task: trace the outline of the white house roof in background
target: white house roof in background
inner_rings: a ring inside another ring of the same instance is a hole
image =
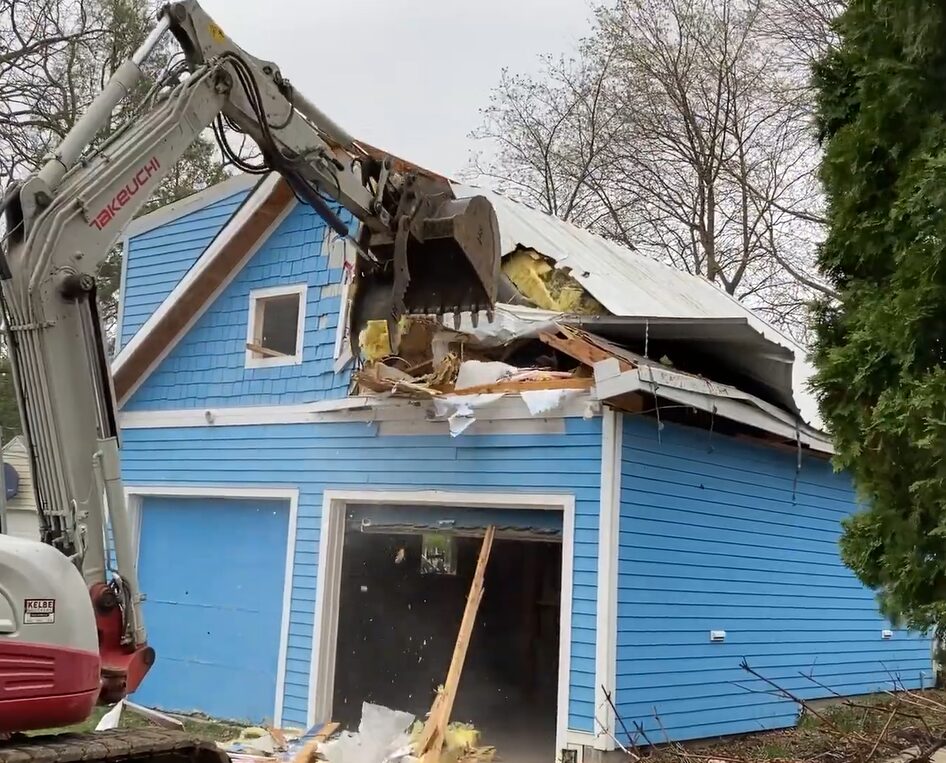
[[[2,452],[5,453],[25,451],[25,442],[22,434],[17,434],[2,446]]]
[[[453,183],[453,190],[459,198],[485,194],[493,203],[499,223],[502,252],[507,254],[521,247],[533,249],[554,261],[558,267],[569,268],[570,274],[611,313],[621,317],[703,319],[740,319],[765,339],[791,352],[795,362],[784,357],[786,384],[790,375],[791,391],[803,419],[817,429],[823,428],[816,400],[807,387],[813,370],[802,347],[766,322],[747,307],[710,282],[649,258],[626,247],[528,206],[481,188]],[[770,365],[773,357],[760,359]]]

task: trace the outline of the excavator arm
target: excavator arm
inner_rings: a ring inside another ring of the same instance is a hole
[[[122,488],[117,420],[108,359],[95,300],[97,266],[188,147],[212,125],[225,153],[246,171],[275,172],[340,235],[351,239],[359,254],[354,286],[352,337],[366,320],[383,319],[393,323],[402,315],[491,311],[499,277],[498,227],[491,205],[484,197],[456,200],[444,179],[396,170],[394,161],[368,151],[291,86],[272,62],[259,60],[236,46],[193,0],[164,6],[156,27],[141,48],[119,70],[38,173],[9,191],[4,200],[7,234],[0,270],[3,316],[24,429],[30,447],[42,538],[72,561],[90,591],[101,658],[102,690],[98,701],[113,701],[136,689],[155,657],[147,642],[136,570],[134,533]],[[92,152],[88,148],[107,125],[114,107],[140,84],[144,62],[167,33],[174,34],[184,54],[153,86],[133,119]],[[226,144],[226,130],[244,132],[260,147],[264,163],[250,167]],[[340,204],[359,221],[352,231],[332,209]],[[57,593],[34,592],[38,600]]]

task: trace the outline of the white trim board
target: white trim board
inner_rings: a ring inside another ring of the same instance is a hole
[[[556,757],[565,746],[569,737],[568,726],[569,687],[570,683],[572,599],[575,521],[575,500],[572,494],[533,494],[458,492],[434,490],[404,491],[380,490],[324,490],[318,553],[318,568],[309,687],[308,727],[331,716],[333,696],[342,556],[344,543],[344,520],[346,507],[351,504],[438,506],[469,508],[553,510],[563,513],[561,600],[558,669],[558,687],[556,729]]]
[[[250,189],[260,182],[260,177],[256,175],[241,173],[223,181],[135,219],[126,227],[124,235],[129,238],[138,236],[239,192]]]
[[[124,490],[126,502],[135,533],[135,566],[139,555],[142,499],[146,497],[176,497],[197,498],[202,497],[244,499],[286,500],[289,508],[278,656],[273,716],[275,727],[281,727],[284,698],[294,564],[298,517],[299,489],[291,487],[250,487],[227,485],[160,485],[154,486],[126,485]]]
[[[394,421],[414,422],[434,420],[433,404],[395,398],[360,396],[311,403],[276,406],[213,407],[156,411],[121,411],[118,416],[120,429],[178,428],[270,424],[297,424],[323,422],[354,421],[369,422]],[[477,410],[477,421],[494,421],[516,419],[531,419],[535,422],[575,417],[593,418],[600,415],[601,405],[588,394],[584,393],[568,400],[558,409],[533,417],[520,396],[510,394],[489,406]]]
[[[125,296],[126,291],[129,247],[130,238],[126,228],[120,240],[122,249],[121,257],[120,278],[118,287],[117,312],[114,337],[113,352],[117,354],[120,350],[121,346],[122,327],[124,322]]]
[[[281,176],[273,174],[260,184],[214,239],[201,256],[154,312],[116,356],[111,366],[113,376],[119,371],[145,339],[166,316],[196,280],[212,265],[218,254],[234,236],[239,235],[244,224],[268,200],[269,196],[282,181]],[[293,210],[298,202],[293,197],[286,205],[209,298],[198,309],[188,322],[141,375],[118,403],[119,407],[127,401],[188,332],[210,306],[229,285]]]
[[[616,357],[594,363],[594,375],[596,396],[603,401],[633,392],[643,392],[730,419],[776,435],[790,441],[794,440],[822,453],[833,453],[833,444],[828,436],[804,423],[801,418],[734,387],[670,369],[649,365],[622,371]]]
[[[605,687],[611,694],[612,700],[616,701],[616,673],[617,601],[623,434],[623,417],[621,412],[608,408],[603,415],[602,428],[597,587],[595,675],[595,724],[603,727],[595,730],[595,749],[610,751],[616,748],[614,741],[616,717],[605,697]]]

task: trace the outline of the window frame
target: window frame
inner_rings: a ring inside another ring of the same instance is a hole
[[[301,364],[303,359],[305,323],[308,285],[304,283],[267,287],[251,290],[249,294],[249,305],[245,346],[245,368],[266,368]],[[276,357],[260,357],[246,345],[254,343],[259,302],[274,297],[281,297],[295,295],[299,298],[296,334],[296,352],[292,355]]]

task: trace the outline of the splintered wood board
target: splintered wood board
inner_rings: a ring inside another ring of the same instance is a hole
[[[467,600],[454,651],[443,690],[438,692],[417,746],[417,752],[423,763],[438,763],[454,701],[479,607],[484,591],[485,574],[495,533],[495,527],[491,525],[486,530]]]
[[[455,389],[449,394],[462,395],[502,393],[514,393],[526,391],[557,390],[563,389],[588,390],[593,386],[594,382],[591,377],[573,377],[567,378],[543,379],[499,382]]]

